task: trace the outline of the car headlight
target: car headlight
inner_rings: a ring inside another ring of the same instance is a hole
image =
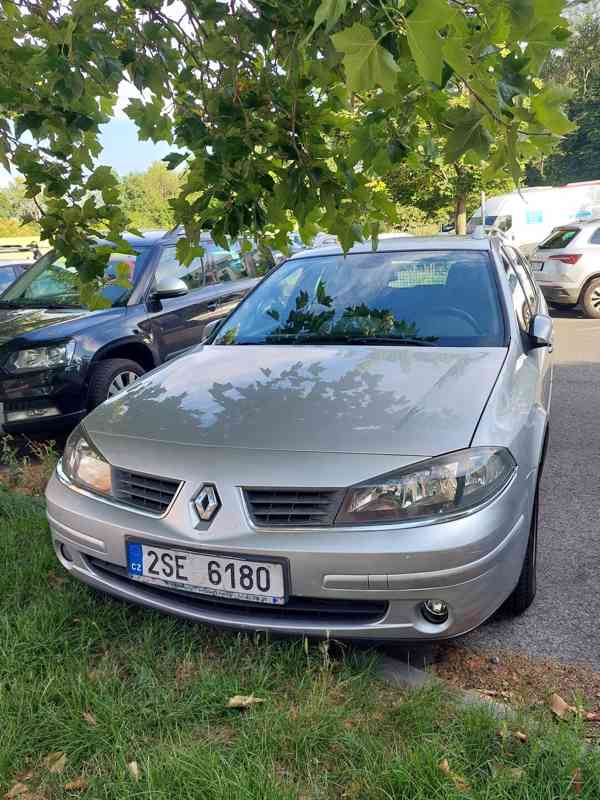
[[[105,495],[111,494],[112,488],[112,469],[110,465],[88,438],[80,424],[70,435],[66,444],[61,463],[62,471],[68,480],[77,485],[93,492]]]
[[[508,449],[491,447],[475,447],[432,458],[381,476],[352,487],[347,490],[341,509],[336,518],[335,525],[349,525],[420,521],[443,521],[467,513],[488,502],[503,490],[516,470],[516,464]]]
[[[21,350],[10,355],[6,362],[5,366],[12,372],[20,372],[51,368],[68,365],[73,357],[75,346],[75,341],[74,340],[58,344]]]

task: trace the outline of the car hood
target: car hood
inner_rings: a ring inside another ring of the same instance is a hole
[[[0,346],[25,336],[29,342],[44,341],[73,335],[79,332],[82,326],[82,320],[87,321],[90,316],[98,317],[98,321],[104,317],[109,317],[115,313],[120,313],[123,309],[110,309],[93,312],[86,309],[54,309],[40,308],[6,309],[0,308]]]
[[[438,454],[468,446],[507,352],[505,348],[440,348],[344,346],[204,346],[152,372],[121,395],[103,404],[86,419],[85,426],[92,436],[99,433],[101,439],[120,437],[124,450],[130,446],[124,436],[188,445],[279,451],[420,455]]]

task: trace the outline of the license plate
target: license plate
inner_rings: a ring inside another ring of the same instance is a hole
[[[286,603],[286,591],[283,564],[209,553],[200,553],[161,547],[137,542],[127,542],[127,565],[130,578],[143,582],[175,589],[229,599],[235,599],[273,605],[281,605]]]
[[[544,262],[542,261],[532,261],[531,263],[533,272],[534,271],[542,271],[543,269]]]

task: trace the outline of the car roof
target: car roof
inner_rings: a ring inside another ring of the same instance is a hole
[[[600,223],[600,217],[595,217],[572,221],[567,223],[556,226],[553,230],[554,231],[565,229],[571,229],[576,227],[580,228],[584,228],[588,226],[595,226],[597,227]]]
[[[157,243],[163,239],[168,232],[164,230],[152,230],[148,231],[142,231],[140,235],[126,232],[121,237],[133,247],[147,247]],[[108,245],[113,246],[113,243],[107,239],[96,239],[97,246]]]
[[[378,239],[377,252],[411,251],[420,250],[478,250],[489,251],[491,247],[491,240],[495,237],[481,236],[419,236],[393,235]],[[325,255],[343,255],[342,247],[333,245],[304,250],[291,256],[292,260]],[[371,240],[364,242],[356,243],[348,252],[349,254],[366,253],[373,252]]]

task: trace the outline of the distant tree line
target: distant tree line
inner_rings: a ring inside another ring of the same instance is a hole
[[[168,201],[178,194],[181,179],[177,172],[169,171],[164,163],[159,161],[154,163],[144,172],[130,173],[120,178],[119,185],[123,206],[133,228],[140,229],[163,228],[168,229],[174,225],[173,213]],[[39,231],[36,221],[43,206],[43,198],[32,199],[27,197],[23,180],[18,177],[4,187],[0,187],[0,237],[36,236]]]

